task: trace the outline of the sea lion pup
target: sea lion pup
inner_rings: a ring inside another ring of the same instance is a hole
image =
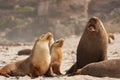
[[[46,73],[48,70],[50,66],[51,60],[50,52],[49,48],[49,44],[51,40],[53,37],[51,33],[46,33],[48,34],[44,34],[39,37],[36,41],[32,50],[31,54],[27,59],[20,61],[10,64],[7,65],[1,69],[0,70],[0,74],[6,76],[11,75],[15,76],[23,74],[21,75],[28,75],[32,77],[35,77],[40,76]]]
[[[33,49],[23,49],[17,52],[19,53],[16,54],[21,55],[30,55],[32,50]],[[50,41],[49,46],[50,48],[51,46],[54,42],[54,38],[53,37]],[[48,33],[50,33],[49,31]]]
[[[115,38],[113,34],[111,33],[109,33],[108,36],[108,42],[109,44],[112,43],[113,40],[115,40]]]
[[[99,62],[93,63],[91,63],[85,66],[80,70],[79,69],[79,74],[84,75],[89,75],[99,77],[109,77],[120,78],[120,59],[113,59],[111,60],[107,60]]]
[[[62,47],[64,43],[64,38],[63,40],[62,38],[54,42],[52,46],[51,47],[51,51],[50,49],[51,53],[51,65],[53,72],[54,73],[58,75],[61,75],[60,69],[62,61],[62,56],[63,58],[62,53]]]
[[[30,49],[23,49],[19,51],[18,50],[18,55],[30,55],[30,54],[32,50]]]
[[[84,32],[82,36],[78,46],[77,49],[77,53],[76,62],[66,73],[66,74],[70,74],[75,72],[76,70],[81,68],[90,63],[95,62],[103,61],[103,60],[107,59],[107,54],[108,40],[108,36],[104,27],[100,19],[99,19],[95,17],[94,17],[90,19],[87,24]]]

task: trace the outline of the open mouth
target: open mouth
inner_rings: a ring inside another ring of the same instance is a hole
[[[94,24],[90,24],[88,28],[89,31],[91,32],[95,32],[96,30],[96,26]]]
[[[87,28],[90,32],[94,32],[98,31],[98,26],[99,28],[98,23],[98,19],[94,17],[90,19],[88,23],[88,28]]]

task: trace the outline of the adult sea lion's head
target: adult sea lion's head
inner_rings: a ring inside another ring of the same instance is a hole
[[[90,18],[87,24],[86,29],[88,31],[93,33],[94,32],[100,32],[101,30],[105,30],[103,25],[100,19],[96,17],[91,17],[93,18]]]

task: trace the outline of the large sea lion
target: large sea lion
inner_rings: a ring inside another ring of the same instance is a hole
[[[85,29],[80,41],[78,46],[77,49],[77,57],[76,62],[66,73],[66,74],[70,74],[75,72],[76,70],[81,68],[90,63],[95,62],[103,61],[103,60],[107,59],[107,54],[108,40],[108,36],[102,22],[101,21],[101,20],[95,17],[92,17],[88,22]]]
[[[53,40],[53,37],[51,33],[46,33],[48,34],[44,34],[39,37],[36,41],[32,50],[31,54],[27,59],[23,60],[10,64],[7,65],[1,69],[0,70],[0,74],[5,76],[12,75],[16,76],[17,75],[28,75],[32,77],[35,77],[43,75],[47,72],[50,66],[51,60],[50,52],[49,47],[49,45],[52,38]]]
[[[120,78],[120,59],[115,59],[111,60],[107,60],[99,62],[93,63],[91,63],[85,66],[81,69],[79,73],[82,75],[89,75],[99,77],[109,77]]]
[[[63,55],[62,51],[62,47],[64,43],[64,39],[60,39],[56,41],[55,41],[51,47],[51,51],[50,49],[51,53],[51,65],[53,72],[54,73],[58,75],[61,75],[60,69],[62,61],[62,56],[63,58],[62,53]]]

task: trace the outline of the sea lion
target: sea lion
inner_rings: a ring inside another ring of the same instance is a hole
[[[31,54],[27,59],[23,60],[10,64],[7,65],[1,69],[0,70],[0,74],[4,76],[13,75],[13,76],[22,75],[28,75],[32,77],[35,77],[43,75],[47,72],[50,66],[51,60],[50,52],[49,48],[49,44],[51,40],[52,39],[53,39],[52,33],[48,33],[46,34],[41,35],[37,40],[36,40],[33,48]]]
[[[23,49],[17,52],[19,53],[16,54],[21,55],[30,55],[32,50],[33,49]],[[54,42],[54,38],[52,38],[49,44],[49,47],[51,47],[51,46]]]
[[[108,40],[108,36],[106,31],[101,20],[96,17],[92,17],[88,22],[85,29],[80,41],[77,48],[77,53],[76,62],[66,73],[66,74],[70,74],[75,72],[76,70],[81,68],[90,63],[95,62],[103,61],[103,60],[107,59],[107,54]]]
[[[30,54],[32,50],[33,49],[23,49],[19,51],[18,50],[18,55],[30,55]]]
[[[111,33],[109,33],[108,36],[108,42],[109,44],[112,43],[113,40],[115,40],[115,38],[113,34]]]
[[[63,58],[62,53],[63,55],[62,51],[62,47],[64,43],[64,39],[60,39],[56,41],[55,41],[51,47],[51,51],[50,49],[51,53],[51,65],[53,72],[54,73],[58,75],[61,75],[60,69],[62,61],[62,56]]]
[[[79,71],[80,74],[83,75],[89,75],[99,77],[109,77],[120,78],[120,59],[113,59],[111,60],[107,60],[99,62],[93,63],[91,63],[85,66],[80,70]]]

